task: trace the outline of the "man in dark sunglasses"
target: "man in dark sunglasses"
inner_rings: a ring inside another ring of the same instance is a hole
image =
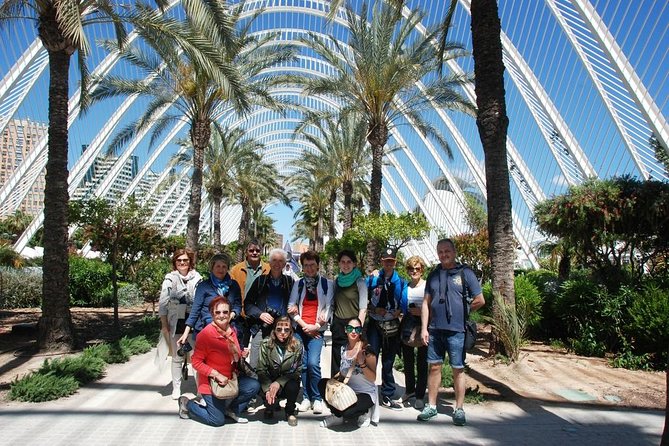
[[[269,272],[269,264],[261,260],[262,244],[256,239],[252,239],[247,245],[244,252],[245,259],[232,267],[229,273],[232,278],[238,283],[241,289],[242,308],[244,308],[244,300],[249,290],[255,279],[261,275]],[[246,320],[245,321],[241,343],[242,346],[247,346],[250,339],[250,327]],[[245,312],[242,312],[242,316],[246,316]]]

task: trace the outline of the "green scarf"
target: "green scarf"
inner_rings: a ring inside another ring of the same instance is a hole
[[[362,273],[358,268],[354,268],[350,273],[346,274],[341,273],[337,276],[336,281],[337,279],[337,285],[342,288],[345,288],[350,286],[357,281],[358,278],[362,277]]]

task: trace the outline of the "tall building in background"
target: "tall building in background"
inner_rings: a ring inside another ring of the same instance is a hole
[[[118,157],[112,156],[98,156],[86,173],[82,182],[75,191],[72,197],[73,200],[78,200],[91,198],[96,190],[106,178],[118,161]],[[104,197],[110,200],[114,200],[123,195],[137,175],[138,171],[138,157],[132,154],[124,163],[120,171],[104,195]],[[87,149],[88,145],[82,145],[82,153]]]
[[[10,120],[0,138],[0,185],[4,185],[14,172],[36,145],[47,133],[48,128],[47,124],[26,120]],[[27,193],[19,208],[22,211],[30,215],[36,215],[43,209],[45,180],[45,171],[42,171]]]

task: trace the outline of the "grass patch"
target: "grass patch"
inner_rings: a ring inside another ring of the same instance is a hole
[[[479,404],[485,402],[485,397],[480,393],[480,389],[478,385],[474,388],[468,387],[466,390],[465,395],[464,402],[468,404]]]
[[[79,386],[99,379],[104,376],[106,364],[127,362],[131,356],[148,352],[157,343],[159,332],[159,318],[144,317],[139,323],[134,325],[128,330],[130,334],[115,342],[98,344],[87,348],[80,354],[51,360],[45,360],[40,369],[12,382],[10,386],[9,399],[30,402],[39,402],[48,401],[71,395],[77,391]]]

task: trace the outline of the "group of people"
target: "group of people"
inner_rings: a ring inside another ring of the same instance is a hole
[[[426,266],[421,257],[413,256],[405,261],[410,281],[403,280],[396,271],[396,249],[388,248],[382,253],[379,272],[365,277],[358,268],[356,254],[345,249],[337,255],[339,273],[333,281],[321,275],[319,254],[309,250],[301,254],[302,278],[286,272],[286,252],[281,249],[270,250],[267,264],[261,260],[262,247],[258,241],[248,242],[243,261],[233,266],[226,255],[216,254],[209,262],[209,278],[205,281],[194,269],[194,254],[184,249],[177,250],[172,258],[173,271],[165,276],[160,301],[161,329],[170,348],[172,360],[172,397],[178,400],[180,417],[192,419],[211,426],[223,426],[227,417],[239,423],[248,422],[243,415],[255,397],[264,402],[264,418],[269,421],[280,410],[279,401],[285,399],[284,417],[290,426],[297,426],[299,412],[323,413],[327,406],[331,414],[319,423],[328,428],[352,420],[362,427],[379,422],[379,405],[400,411],[404,404],[412,404],[419,410],[418,421],[428,421],[437,415],[436,400],[441,377],[441,366],[447,353],[453,370],[456,405],[452,420],[458,426],[466,423],[463,405],[465,388],[464,365],[464,327],[466,315],[484,305],[480,284],[472,270],[455,262],[455,246],[450,239],[438,241],[437,251],[440,262],[423,280]],[[342,411],[325,402],[327,380],[321,374],[321,353],[328,324],[332,335],[331,376],[344,379],[358,397],[356,403]],[[191,359],[197,382],[198,397],[193,399],[181,395],[181,383],[191,344],[194,348]],[[400,402],[394,399],[396,388],[392,370],[395,358],[399,353],[404,357],[406,387]],[[236,389],[236,396],[226,399],[216,398],[213,389],[226,386]],[[381,359],[381,393],[375,385],[378,355]],[[424,401],[427,387],[428,401]]]

